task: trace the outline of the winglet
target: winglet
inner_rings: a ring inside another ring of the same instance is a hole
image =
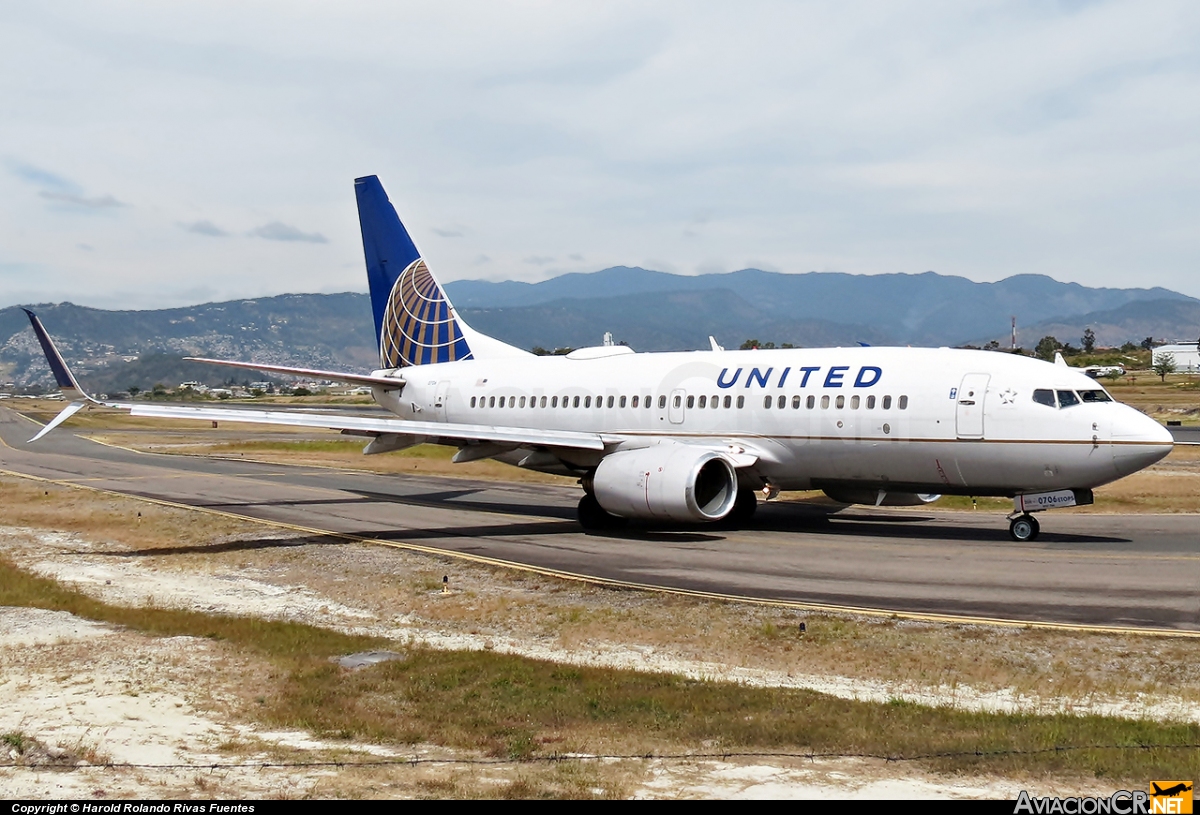
[[[90,401],[96,401],[83,391],[36,314],[27,309],[22,309],[28,317],[56,380],[57,385],[64,396],[72,400],[55,418],[41,429],[30,441],[31,443],[40,439],[80,410]]]
[[[34,312],[23,308],[28,317],[56,380],[57,385],[64,395],[74,398],[85,396],[66,363],[39,319]]]

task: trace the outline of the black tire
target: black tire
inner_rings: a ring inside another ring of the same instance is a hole
[[[1013,519],[1010,523],[1010,536],[1014,541],[1021,542],[1028,542],[1034,540],[1040,530],[1038,522],[1030,515],[1025,514]]]
[[[580,499],[577,509],[577,518],[581,526],[586,530],[609,530],[621,528],[628,524],[628,519],[607,513],[593,495],[586,494]]]

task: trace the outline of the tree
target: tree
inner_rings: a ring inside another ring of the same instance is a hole
[[[130,393],[131,398],[136,398],[138,394],[141,390],[138,386],[130,386],[128,389],[129,395]]]
[[[1081,339],[1083,352],[1090,354],[1094,352],[1095,348],[1095,334],[1092,328],[1088,327],[1085,330]]]
[[[761,345],[760,340],[756,339],[747,339],[739,346],[739,350],[749,350],[758,349]]]
[[[1141,343],[1140,345],[1143,350],[1151,350],[1154,346],[1154,341],[1153,337],[1146,337]]]
[[[1035,349],[1035,356],[1046,361],[1052,361],[1056,351],[1060,350],[1063,346],[1052,336],[1045,336],[1040,340]]]
[[[1159,375],[1161,379],[1165,384],[1165,376],[1176,371],[1177,367],[1173,354],[1169,353],[1161,353],[1156,356],[1153,362],[1152,367],[1153,372]]]

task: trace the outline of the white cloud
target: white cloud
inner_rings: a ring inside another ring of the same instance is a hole
[[[6,99],[4,167],[0,177],[0,305],[28,295],[31,277],[4,268],[34,269],[47,294],[70,291],[75,301],[167,305],[196,294],[181,281],[203,280],[217,298],[365,287],[351,178],[377,172],[413,236],[445,280],[475,275],[484,257],[489,277],[536,280],[551,272],[552,258],[586,257],[590,267],[652,264],[663,269],[711,269],[739,256],[792,273],[821,268],[858,273],[938,271],[984,281],[1031,271],[1095,285],[1163,285],[1200,296],[1200,237],[1193,220],[1200,203],[1200,7],[1188,2],[1048,4],[870,1],[857,4],[745,3],[452,3],[416,7],[369,1],[345,6],[216,1],[158,5],[24,4],[9,9],[0,32],[0,98]],[[264,224],[252,233],[269,240],[197,241],[217,224]]]

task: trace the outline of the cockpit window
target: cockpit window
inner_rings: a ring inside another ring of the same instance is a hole
[[[1056,407],[1056,404],[1053,391],[1046,389],[1038,389],[1033,391],[1033,402],[1048,406],[1052,408]]]
[[[1076,405],[1080,403],[1079,397],[1072,391],[1066,390],[1058,390],[1057,394],[1060,408],[1064,408]]]
[[[1103,390],[1082,390],[1078,392],[1081,398],[1084,403],[1105,402],[1113,401],[1110,395]]]

